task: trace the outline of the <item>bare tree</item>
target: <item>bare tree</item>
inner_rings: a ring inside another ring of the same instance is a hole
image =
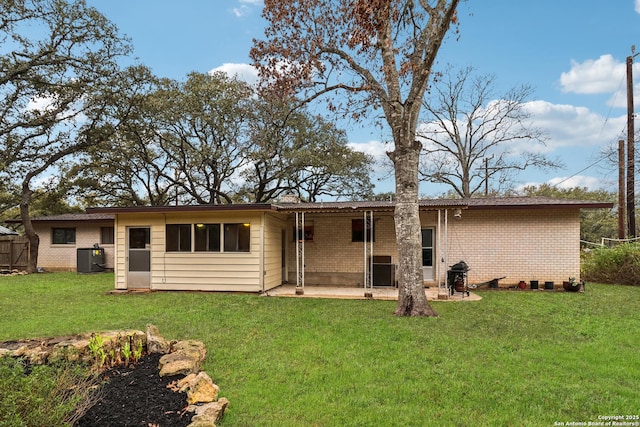
[[[264,41],[255,41],[250,55],[258,67],[264,82],[268,82],[273,96],[284,97],[297,95],[306,103],[327,94],[339,92],[346,97],[329,97],[329,108],[357,118],[372,108],[381,108],[395,144],[394,150],[388,154],[394,165],[396,185],[395,221],[399,260],[399,297],[395,315],[436,316],[426,299],[423,284],[418,197],[418,169],[421,144],[415,138],[419,115],[434,61],[451,23],[457,20],[456,11],[458,0],[266,0],[262,16],[268,21]]]
[[[423,103],[426,113],[426,120],[418,130],[418,136],[423,142],[423,153],[420,172],[421,178],[430,182],[448,184],[460,197],[469,198],[488,188],[488,182],[497,183],[497,191],[504,184],[510,183],[514,173],[530,168],[559,168],[559,162],[550,159],[538,150],[544,146],[547,137],[544,131],[532,124],[526,102],[534,91],[528,84],[514,87],[501,94],[496,93],[494,75],[475,76],[473,67],[467,67],[455,72],[450,66],[431,90],[431,95]]]

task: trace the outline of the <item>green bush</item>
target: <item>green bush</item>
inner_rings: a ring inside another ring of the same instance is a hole
[[[631,285],[640,286],[640,243],[629,243],[610,248],[604,247],[595,249],[590,252],[583,255],[582,264],[582,278],[588,281],[603,283]]]
[[[96,378],[90,375],[85,368],[77,364],[65,363],[54,365],[42,365],[28,366],[22,360],[9,357],[0,357],[0,427],[63,426],[72,425],[86,410],[96,396]]]

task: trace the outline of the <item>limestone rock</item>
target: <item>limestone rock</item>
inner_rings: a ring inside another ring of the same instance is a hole
[[[217,399],[219,391],[219,386],[217,386],[206,372],[201,372],[194,376],[189,376],[190,379],[180,390],[186,390],[187,394],[187,403],[191,405],[202,403],[209,403],[214,401]]]
[[[146,329],[146,333],[147,349],[148,353],[156,353],[165,354],[169,353],[170,349],[170,342],[162,336],[160,335],[159,330],[155,325],[149,324]]]
[[[191,383],[196,377],[197,376],[195,373],[191,373],[180,380],[176,383],[175,389],[179,392],[186,392],[188,389]]]
[[[222,397],[218,401],[199,406],[196,409],[196,415],[193,416],[191,422],[188,427],[215,427],[218,422],[220,421],[229,403],[226,398]]]
[[[206,356],[206,348],[202,342],[193,340],[181,341],[175,344],[173,353],[163,355],[159,362],[160,376],[186,375],[199,372],[201,366]]]

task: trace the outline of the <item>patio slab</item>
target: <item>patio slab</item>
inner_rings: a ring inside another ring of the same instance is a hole
[[[345,287],[339,287],[308,285],[304,287],[304,294],[300,295],[296,295],[296,285],[286,284],[264,292],[263,296],[287,297],[310,298],[349,299],[371,299],[365,296],[365,288]],[[457,292],[453,296],[449,296],[445,293],[439,297],[437,287],[433,288],[424,288],[428,301],[477,301],[483,299],[478,295],[472,292],[468,295]],[[398,289],[391,287],[374,287],[372,291],[372,299],[385,300],[398,300]]]

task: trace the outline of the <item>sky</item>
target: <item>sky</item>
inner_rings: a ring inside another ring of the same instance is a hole
[[[601,154],[626,134],[627,110],[626,79],[626,58],[632,54],[632,45],[637,45],[640,53],[640,0],[466,0],[458,8],[459,36],[448,36],[439,53],[436,66],[473,67],[478,74],[494,74],[499,92],[523,84],[531,85],[535,90],[526,107],[535,125],[545,131],[550,139],[541,149],[547,156],[559,159],[565,167],[549,171],[527,170],[516,177],[515,186],[550,184],[562,187],[583,187],[616,191],[617,187],[617,168]],[[249,52],[254,38],[262,39],[266,23],[261,17],[263,0],[88,0],[88,4],[101,12],[131,39],[137,61],[150,67],[156,75],[181,80],[190,72],[226,71],[249,81],[255,81],[255,73],[250,65]],[[390,148],[384,141],[391,140],[388,131],[346,122],[343,127],[353,148],[383,158]],[[377,192],[393,191],[393,178],[384,179],[375,168],[373,178]],[[640,55],[633,65],[636,112],[640,105]],[[423,196],[437,196],[448,188],[424,182],[419,190]],[[636,119],[636,129],[640,128],[640,119]]]

